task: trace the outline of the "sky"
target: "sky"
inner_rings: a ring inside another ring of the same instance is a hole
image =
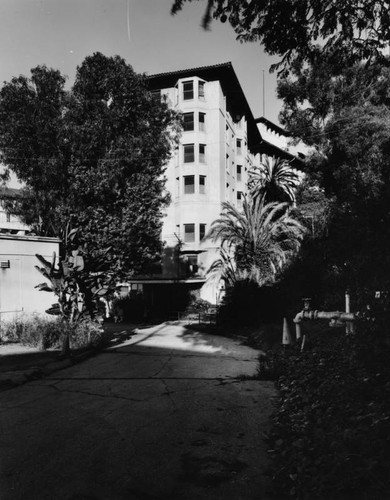
[[[231,61],[255,118],[264,115],[277,124],[281,103],[276,97],[276,76],[269,73],[269,66],[278,60],[266,55],[258,43],[242,44],[235,39],[235,35],[230,25],[214,21],[209,31],[205,31],[200,25],[205,6],[204,0],[186,5],[175,17],[169,13],[173,0],[0,0],[0,84],[20,74],[29,76],[31,68],[43,64],[59,70],[68,77],[67,86],[73,85],[76,68],[87,56],[99,51],[107,56],[120,55],[138,72],[153,74],[227,62]],[[265,114],[263,108],[263,95],[265,104]],[[263,90],[263,73],[265,85]]]

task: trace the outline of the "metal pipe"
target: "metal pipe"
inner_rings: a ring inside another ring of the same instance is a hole
[[[306,319],[308,320],[323,319],[336,319],[342,321],[355,321],[355,313],[350,313],[338,311],[329,311],[307,310],[303,310],[299,313],[298,313],[294,319],[295,324],[296,323]]]
[[[346,291],[345,296],[345,309],[346,313],[350,313],[350,296],[349,291]],[[346,334],[353,333],[354,330],[353,323],[347,320],[345,330]]]
[[[347,326],[349,323],[351,326],[351,333],[353,330],[353,326],[352,322],[355,321],[356,317],[354,313],[337,311],[323,311],[303,309],[303,310],[296,314],[293,320],[295,324],[296,330],[296,339],[302,339],[301,352],[302,351],[306,342],[306,334],[304,334],[302,338],[301,322],[304,320],[314,320],[318,319],[335,320],[346,322]]]

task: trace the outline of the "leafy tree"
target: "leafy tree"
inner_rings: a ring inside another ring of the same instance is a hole
[[[162,210],[170,200],[164,189],[164,169],[176,140],[179,124],[178,115],[163,101],[157,103],[148,90],[146,76],[137,74],[120,56],[107,57],[100,53],[87,57],[77,69],[75,83],[69,92],[64,91],[65,79],[59,72],[42,66],[33,69],[31,78],[21,76],[4,85],[0,92],[0,146],[5,164],[24,182],[41,222],[41,230],[44,234],[59,235],[62,227],[70,221],[72,227],[81,227],[89,253],[97,252],[109,245],[112,249],[108,257],[119,276],[146,269],[158,262],[162,247],[160,236],[162,221]]]
[[[295,1],[287,0],[208,0],[202,23],[205,28],[209,27],[213,18],[224,22],[228,21],[235,31],[240,41],[259,41],[269,54],[281,56],[282,60],[272,69],[299,71],[305,62],[311,63],[318,62],[319,56],[339,67],[349,61],[383,59],[383,50],[388,46],[390,39],[390,2],[383,0],[346,0],[342,1],[332,0],[299,0]],[[171,11],[174,14],[183,8],[184,4],[194,0],[174,0]]]
[[[249,173],[249,177],[248,188],[253,198],[264,196],[266,202],[283,202],[294,203],[296,198],[295,193],[300,183],[300,179],[297,171],[291,167],[288,161],[272,157],[267,156],[260,162],[259,166],[254,166]]]
[[[42,223],[41,229],[43,234],[56,234],[56,215],[54,209],[66,195],[68,188],[68,168],[70,157],[63,130],[63,120],[62,115],[65,109],[66,93],[64,89],[65,77],[58,71],[41,66],[31,69],[31,77],[19,76],[4,84],[0,92],[0,149],[3,163],[16,174],[20,181],[26,184],[25,196],[17,203],[18,208],[14,207],[14,211],[21,215],[25,213],[28,223],[41,217]]]
[[[228,202],[222,204],[223,209],[220,217],[213,222],[208,233],[207,237],[214,241],[220,241],[222,250],[220,259],[211,268],[209,273],[212,278],[221,277],[230,287],[238,281],[247,281],[255,283],[260,286],[274,282],[276,278],[297,253],[305,231],[303,226],[287,212],[285,203],[265,203],[264,197],[258,197],[254,199],[244,199],[242,212]]]
[[[390,101],[389,70],[386,66],[375,64],[368,68],[363,63],[347,68],[337,77],[333,76],[326,63],[308,68],[297,79],[287,78],[279,84],[279,94],[285,102],[282,118],[285,125],[297,135],[303,136],[315,149],[307,164],[307,175],[323,189],[327,198],[333,200],[329,227],[317,249],[322,254],[326,272],[343,287],[351,287],[356,293],[364,288],[385,289],[390,286],[389,274],[390,266],[387,249],[390,218],[389,161],[390,141]]]

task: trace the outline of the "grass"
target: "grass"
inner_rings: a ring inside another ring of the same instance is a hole
[[[69,334],[71,349],[78,349],[91,344],[95,344],[100,341],[102,334],[102,329],[100,325],[90,322],[83,322],[74,326],[65,323],[58,318],[53,318],[36,314],[18,316],[19,317],[11,321],[1,323],[0,338],[0,342],[17,343],[24,346],[36,347],[42,350],[53,348],[60,348],[62,338],[65,333]]]

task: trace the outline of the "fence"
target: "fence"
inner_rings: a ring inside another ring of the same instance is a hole
[[[209,324],[209,325],[217,323],[217,309],[213,310],[210,310],[206,312],[198,312],[194,313],[178,312],[177,319],[189,325],[196,324]]]

